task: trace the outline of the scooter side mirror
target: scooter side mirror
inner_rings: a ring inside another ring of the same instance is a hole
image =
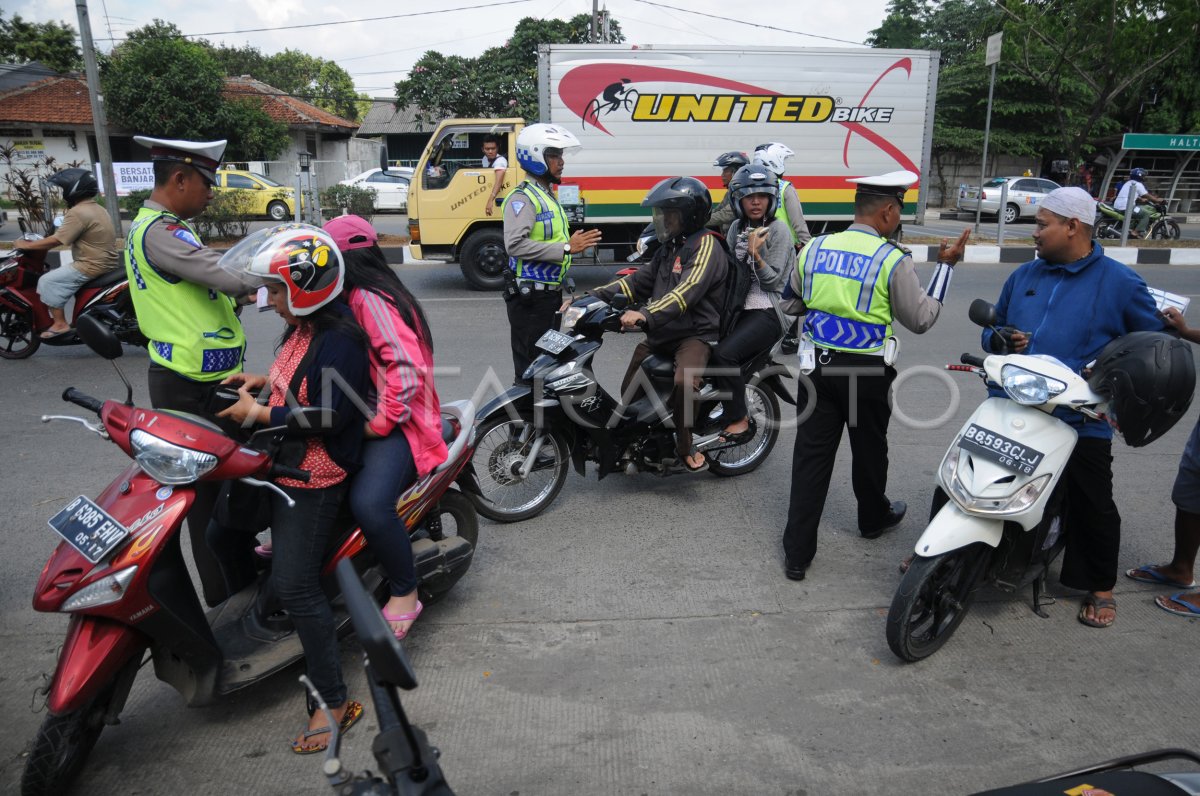
[[[122,344],[110,327],[106,325],[90,314],[84,314],[76,321],[76,330],[83,342],[94,352],[103,358],[111,361],[121,357],[123,353]]]
[[[968,311],[968,316],[971,321],[978,326],[987,328],[994,325],[996,320],[996,313],[995,306],[983,299],[976,298],[971,304]]]
[[[627,307],[629,303],[628,297],[622,293],[618,293],[613,296],[609,303],[612,308],[617,311],[624,311]]]

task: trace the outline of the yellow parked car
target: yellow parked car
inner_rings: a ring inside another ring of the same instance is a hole
[[[247,212],[252,215],[266,216],[275,221],[283,221],[295,216],[295,189],[284,186],[261,174],[244,170],[223,169],[216,172],[218,183],[213,189],[218,192],[237,192],[247,197]]]

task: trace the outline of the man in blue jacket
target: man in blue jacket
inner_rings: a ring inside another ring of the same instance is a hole
[[[990,330],[983,331],[982,346],[989,352],[1052,355],[1078,373],[1112,340],[1135,331],[1163,331],[1165,323],[1142,278],[1130,268],[1105,255],[1102,246],[1091,238],[1097,202],[1080,187],[1053,190],[1041,203],[1033,236],[1038,257],[1014,271],[1005,283],[996,304],[997,326],[1006,325],[1020,330],[1011,334],[1011,347]],[[1088,627],[1109,627],[1115,619],[1116,607],[1112,590],[1116,580],[1121,519],[1113,498],[1111,456],[1112,429],[1109,425],[1060,408],[1055,414],[1078,430],[1079,438],[1064,474],[1070,508],[1065,527],[1066,545],[1061,575],[1063,585],[1088,592],[1077,618]]]

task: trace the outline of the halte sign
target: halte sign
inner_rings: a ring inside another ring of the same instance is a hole
[[[1190,134],[1175,135],[1165,134],[1124,134],[1122,142],[1122,149],[1161,150],[1186,151],[1200,151],[1200,135]]]

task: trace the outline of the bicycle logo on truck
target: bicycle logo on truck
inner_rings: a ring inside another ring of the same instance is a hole
[[[861,136],[893,158],[902,168],[919,171],[910,158],[888,139],[867,125],[891,124],[895,111],[893,107],[867,105],[870,95],[889,73],[899,70],[911,77],[912,59],[901,58],[882,72],[855,106],[842,105],[840,99],[825,95],[784,95],[761,87],[709,75],[662,67],[626,64],[589,64],[572,69],[560,81],[558,92],[565,105],[580,118],[583,129],[591,127],[612,137],[603,120],[615,113],[637,123],[692,122],[721,123],[837,123],[847,128],[842,159],[848,167],[849,145],[852,135]],[[634,88],[634,84],[680,83],[716,89],[722,93],[654,93]],[[614,74],[626,75],[614,80]]]

